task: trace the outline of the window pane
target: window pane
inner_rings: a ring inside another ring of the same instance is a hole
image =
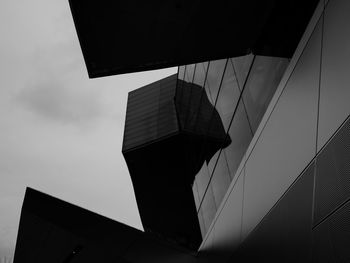
[[[186,65],[185,77],[185,81],[191,83],[192,83],[193,79],[193,76],[195,68],[195,64],[190,64],[192,65]]]
[[[208,164],[208,168],[209,174],[210,175],[212,174],[216,163],[219,156],[219,154],[220,150],[218,150],[210,160]]]
[[[181,127],[184,129],[188,129],[188,124],[193,125],[194,119],[194,115],[199,106],[195,107],[194,102],[197,101],[199,105],[199,97],[196,93],[200,93],[200,86],[193,87],[192,82],[194,72],[195,68],[195,63],[190,65],[186,65],[185,72],[185,81],[181,83],[178,87],[179,92],[177,92],[178,97],[176,97],[177,109],[179,117]]]
[[[197,185],[199,197],[199,203],[201,202],[209,182],[209,175],[208,168],[206,162],[204,162],[202,167],[201,169],[196,176],[195,179]]]
[[[207,63],[200,63],[195,66],[194,79],[196,81],[201,84],[197,84],[194,82],[189,86],[188,90],[189,98],[186,108],[187,108],[187,113],[186,114],[184,128],[185,130],[193,132],[196,128],[199,112],[201,110],[200,106],[203,101],[202,97],[204,92],[203,86],[205,78],[205,74],[206,74],[205,70],[207,66],[204,64],[209,64]]]
[[[240,91],[238,87],[238,83],[231,63],[228,63],[226,69],[222,83],[219,93],[218,98],[216,105],[218,111],[222,120],[226,132],[228,131],[228,127],[230,122],[237,102],[238,102]]]
[[[202,211],[201,209],[198,213],[198,216],[201,233],[203,239],[205,235],[207,230],[206,229],[204,224],[204,220],[202,212]]]
[[[192,94],[194,94],[193,99],[193,101],[191,101],[191,106],[194,110],[193,119],[188,121],[188,127],[192,127],[192,131],[200,135],[206,135],[208,131],[211,121],[212,116],[213,114],[214,108],[208,99],[206,94],[203,88],[199,90],[198,88],[200,86],[195,86],[193,87],[197,87],[192,90]],[[192,121],[192,126],[191,124]]]
[[[229,178],[231,184],[232,178],[233,180],[234,175],[231,175],[231,173],[229,165],[228,158],[226,153],[226,149],[227,148],[223,149],[221,154],[223,155],[223,158],[227,165]]]
[[[211,223],[215,216],[216,211],[216,207],[213,194],[213,190],[212,189],[210,184],[204,197],[202,205],[200,210],[201,210],[203,217],[206,230],[207,231]]]
[[[214,105],[217,94],[224,70],[227,59],[224,59],[220,60],[212,61],[209,63],[209,67],[207,75],[207,79],[205,84],[205,88],[208,95],[213,105]]]
[[[225,195],[230,183],[229,169],[228,168],[223,150],[220,154],[217,165],[216,165],[211,182],[212,187],[215,201],[216,205],[216,207],[219,207],[224,196]]]
[[[178,69],[178,79],[183,80],[184,78],[185,66],[179,66]]]
[[[250,129],[247,117],[243,105],[241,100],[233,119],[231,126],[229,130],[229,135],[231,140],[231,144],[226,148],[224,150],[226,155],[230,173],[232,179],[233,178],[239,165],[246,150],[249,145],[252,138],[252,133]]]
[[[192,190],[194,198],[195,204],[198,212],[199,204],[200,204],[198,190],[196,182],[196,180],[195,180],[192,186]]]
[[[254,55],[250,54],[249,55],[232,58],[231,57],[231,62],[234,68],[235,72],[236,73],[240,89],[242,90],[246,78],[249,71],[250,66],[252,62]]]
[[[183,90],[184,86],[184,76],[186,68],[186,66],[180,66],[178,72],[178,78],[176,90],[176,96],[175,94],[177,106],[177,112],[181,117],[183,113],[184,114],[183,108],[184,106],[184,102],[183,104],[185,94],[184,94]],[[181,119],[182,120],[180,117],[180,125],[183,126],[183,123],[181,123]]]
[[[208,66],[208,62],[203,62],[205,63],[199,63],[196,65],[196,69],[194,77],[194,79],[193,83],[198,85],[202,87],[204,86],[205,77],[206,75],[206,71]]]
[[[256,56],[251,72],[248,77],[246,85],[243,96],[246,107],[248,114],[249,120],[251,124],[253,132],[255,132],[262,118],[279,83],[289,62],[287,58],[270,57],[262,56]]]

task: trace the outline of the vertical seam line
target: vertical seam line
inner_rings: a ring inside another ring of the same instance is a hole
[[[242,101],[243,105],[247,118],[249,126],[252,136],[254,135],[250,119],[248,113],[244,100],[243,95],[242,97]],[[233,70],[235,75],[237,86],[239,90],[240,93],[242,93],[242,91],[240,87],[240,85],[238,80],[237,75],[234,64],[233,63],[231,59],[230,59]],[[245,77],[248,78],[248,75]],[[240,101],[236,102],[239,103],[239,102]]]

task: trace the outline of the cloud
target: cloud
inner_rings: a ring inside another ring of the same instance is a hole
[[[96,92],[92,92],[88,89],[84,90],[78,87],[76,88],[65,85],[53,77],[54,78],[47,78],[43,80],[39,80],[34,84],[21,89],[16,96],[17,101],[28,110],[49,120],[69,124],[84,124],[96,120],[102,115],[102,111],[98,94]]]
[[[44,118],[48,121],[52,121],[63,124],[86,125],[99,119],[103,113],[103,106],[101,102],[101,92],[91,85],[84,74],[85,70],[79,45],[74,37],[72,32],[66,30],[52,43],[33,45],[27,51],[27,55],[21,59],[22,66],[22,70],[25,74],[18,72],[18,76],[20,76],[21,83],[14,93],[14,98],[21,108]]]

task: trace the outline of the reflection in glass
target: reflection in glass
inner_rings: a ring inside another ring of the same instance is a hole
[[[179,66],[178,69],[178,79],[183,80],[184,79],[185,67],[186,66]]]
[[[198,215],[199,222],[201,233],[203,239],[205,235],[207,230],[206,229],[204,224],[204,220],[202,210],[199,210]]]
[[[218,150],[210,160],[208,163],[208,169],[210,176],[213,172],[213,171],[215,168],[216,163],[219,156],[220,150]]]
[[[228,147],[224,149],[226,155],[229,168],[230,173],[232,179],[233,178],[240,163],[245,152],[248,147],[253,135],[250,129],[249,123],[243,106],[242,101],[240,101],[236,112],[233,119],[229,130],[229,134],[231,139],[231,143]]]
[[[208,125],[213,107],[209,108],[208,105],[210,104],[203,88],[205,80],[207,67],[208,67],[208,62],[203,62],[205,63],[200,63],[196,64],[193,83],[191,91],[191,99],[189,107],[193,112],[190,119],[189,117],[186,122],[186,129],[190,129],[193,131],[199,132],[199,134],[206,134],[207,127],[203,131],[203,127]]]
[[[207,165],[206,162],[204,162],[201,169],[198,173],[195,178],[195,182],[197,186],[199,198],[199,205],[202,201],[202,199],[206,190],[210,178]],[[199,208],[200,207],[197,207],[197,211]]]
[[[211,183],[213,191],[216,207],[219,207],[224,196],[225,195],[230,183],[229,169],[228,168],[224,153],[225,152],[221,151],[218,161],[213,174],[212,176]]]
[[[204,63],[199,63],[196,65],[196,69],[194,77],[194,79],[193,83],[198,85],[202,87],[204,86],[205,79],[206,73],[208,66],[208,62],[202,62]]]
[[[186,117],[184,118],[180,118],[182,123],[181,124],[184,129],[188,129],[189,127],[187,126],[193,125],[193,121],[191,117],[192,117],[196,114],[193,112],[197,111],[198,107],[192,107],[194,103],[192,102],[196,101],[200,101],[199,97],[197,93],[200,93],[200,87],[198,86],[193,86],[192,83],[195,70],[196,66],[196,64],[192,64],[190,65],[186,65],[185,72],[185,78],[184,76],[185,81],[182,84],[182,92],[181,101],[182,107],[181,105],[181,110],[178,111],[180,115]]]
[[[198,89],[192,88],[187,82],[186,102],[194,112],[186,120],[186,127],[209,138],[220,139],[221,150],[213,149],[208,140],[203,144],[203,152],[212,152],[206,159],[195,178],[193,189],[202,235],[204,237],[224,197],[231,182],[234,178],[237,170],[257,128],[278,85],[288,64],[288,59],[282,58],[248,55],[239,57],[214,61],[186,66],[186,69],[180,67],[185,76],[185,81],[193,82]],[[216,107],[209,107],[210,103]],[[228,133],[225,141],[225,132]],[[220,133],[221,129],[225,131]]]
[[[243,98],[248,114],[249,120],[251,124],[253,132],[255,132],[262,118],[279,83],[289,62],[287,58],[270,57],[262,56],[256,56],[256,57],[247,81],[243,96]]]
[[[195,64],[190,64],[192,65],[188,65],[186,66],[185,77],[185,81],[189,83],[192,83],[193,79],[193,77],[195,69]]]
[[[207,77],[205,85],[206,93],[207,91],[208,96],[212,103],[214,105],[219,88],[219,87],[223,74],[227,60],[228,59],[223,59],[221,60],[211,61],[209,64],[209,68],[208,70]]]
[[[176,90],[176,94],[175,96],[178,102],[183,100],[184,93],[183,95],[183,90],[182,86],[184,85],[184,77],[186,69],[186,66],[180,66],[178,69],[178,78]],[[180,111],[176,112],[179,114],[183,114],[183,112],[178,112]],[[180,124],[181,126],[183,125],[181,124]]]
[[[226,131],[227,131],[236,105],[238,101],[240,95],[240,91],[238,87],[238,83],[236,78],[232,64],[228,63],[225,71],[221,86],[216,105],[216,107],[219,113]]]
[[[214,218],[216,213],[216,209],[217,209],[215,204],[212,187],[210,183],[207,190],[207,191],[205,195],[200,209],[202,213],[204,221],[204,223],[206,231],[207,231]]]
[[[207,135],[212,116],[215,109],[211,104],[208,99],[204,90],[203,88],[201,96],[202,95],[200,102],[199,109],[199,110],[196,117],[195,132],[199,134],[206,135]],[[211,106],[212,107],[208,107],[208,102]]]
[[[229,165],[228,158],[226,153],[226,149],[223,149],[221,154],[224,156],[222,157],[226,163],[227,165],[228,171],[228,175],[230,179],[230,184],[231,182],[234,177],[234,173],[232,176],[231,173]]]
[[[249,69],[253,60],[254,56],[255,55],[250,54],[249,55],[232,58],[230,60],[233,67],[238,80],[240,90],[242,90],[244,85],[244,83],[249,72]]]

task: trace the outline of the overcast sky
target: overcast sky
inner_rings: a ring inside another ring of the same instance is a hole
[[[67,0],[0,0],[0,197],[0,259],[13,256],[20,212],[26,185],[142,230],[142,228],[129,175],[121,151],[127,96],[128,91],[135,89],[176,72],[176,69],[172,69],[108,77],[92,80],[88,78]]]

